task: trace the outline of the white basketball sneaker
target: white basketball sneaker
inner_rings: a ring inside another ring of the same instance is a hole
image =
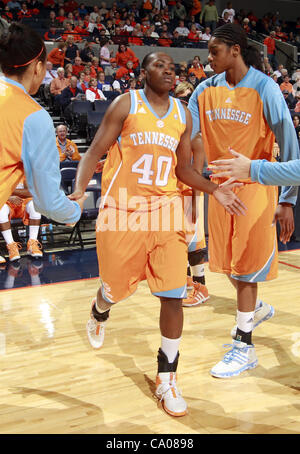
[[[211,375],[218,378],[228,378],[239,375],[241,373],[246,370],[254,368],[257,366],[258,362],[255,351],[254,345],[249,345],[245,343],[240,341],[234,340],[233,344],[225,344],[224,347],[232,347],[230,351],[225,354],[222,360],[213,367],[210,372]]]
[[[275,312],[274,307],[269,304],[262,301],[260,301],[260,305],[255,309],[254,319],[253,330],[261,323],[273,317]],[[232,329],[231,332],[231,336],[234,340],[236,336],[237,326],[236,324]]]
[[[88,338],[90,343],[93,348],[98,349],[102,347],[104,341],[105,331],[105,323],[107,322],[101,322],[97,321],[93,315],[92,311],[91,310],[90,318],[87,323],[86,327],[87,333]],[[94,299],[92,303],[92,309],[96,301],[96,299]]]
[[[180,391],[177,387],[176,380],[176,372],[163,372],[157,374],[156,381],[156,389],[155,393],[156,397],[160,400],[165,411],[169,414],[176,417],[183,416],[187,414],[187,404],[183,398]]]

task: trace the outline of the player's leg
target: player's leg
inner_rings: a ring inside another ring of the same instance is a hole
[[[103,345],[105,326],[110,314],[111,307],[116,303],[129,297],[136,289],[139,282],[143,278],[147,257],[145,246],[145,232],[119,231],[102,231],[97,227],[96,235],[97,251],[100,279],[101,277],[102,284],[97,293],[97,297],[93,299],[90,319],[87,324],[87,333],[89,341],[94,348],[99,348]],[[108,209],[102,210],[98,219],[97,226],[101,226],[100,216],[104,216]]]
[[[161,400],[166,412],[174,416],[182,416],[186,414],[187,410],[187,405],[182,396],[177,386],[176,375],[179,357],[179,347],[181,339],[183,324],[183,318],[182,299],[160,298],[161,304],[160,320],[161,344],[157,357],[158,365],[156,381],[156,396]]]
[[[180,392],[177,386],[177,370],[179,355],[179,348],[181,339],[183,324],[183,316],[182,299],[186,294],[186,278],[187,250],[184,232],[161,232],[153,237],[155,240],[155,244],[150,242],[149,247],[150,252],[147,270],[147,279],[151,290],[154,295],[159,297],[161,302],[160,321],[161,343],[158,353],[158,365],[156,383],[156,395],[161,401],[166,412],[174,416],[184,416],[187,412],[187,405]]]
[[[42,251],[42,247],[38,239],[38,235],[40,226],[41,214],[36,211],[32,200],[26,203],[25,212],[25,216],[24,223],[27,223],[28,218],[29,230],[29,238],[27,244],[27,253],[33,257],[42,257],[43,255]]]
[[[7,249],[9,254],[9,260],[14,261],[20,259],[19,249],[21,249],[21,245],[14,241],[12,234],[10,219],[10,208],[8,204],[4,204],[0,211],[0,229],[6,244]]]
[[[268,320],[273,316],[275,312],[273,306],[263,301],[256,296],[255,306],[254,311],[252,331],[261,323]],[[228,276],[229,280],[238,292],[238,280],[234,279],[230,276]],[[241,302],[239,305],[239,295],[237,295],[238,305],[238,311],[243,312],[247,312],[247,310],[244,310],[245,305]],[[231,331],[231,335],[233,339],[236,339],[238,325],[235,324]],[[237,312],[236,320],[240,322],[239,327],[242,331],[242,327],[241,325],[243,317],[243,314],[239,315]],[[250,331],[251,326],[248,326],[248,331]],[[247,304],[247,302],[244,303]]]
[[[239,196],[244,202],[249,210],[246,217],[233,217],[232,222],[232,234],[231,243],[228,243],[228,248],[231,252],[231,268],[230,279],[237,291],[237,325],[235,337],[232,348],[217,365],[212,368],[211,374],[216,377],[230,377],[239,374],[245,370],[255,367],[258,363],[252,341],[252,332],[254,328],[255,311],[257,304],[257,283],[273,279],[277,276],[277,247],[275,227],[271,226],[276,203],[276,190],[271,187],[267,188],[260,185],[249,185],[239,189]],[[271,306],[265,305],[270,313],[273,314]],[[222,223],[226,231],[225,217]],[[262,307],[256,311],[262,313]]]
[[[186,234],[186,238],[188,245],[188,260],[190,271],[190,275],[187,282],[188,286],[188,290],[191,290],[186,299],[183,300],[183,306],[188,307],[195,306],[203,303],[209,299],[209,296],[207,288],[205,284],[205,270],[204,266],[206,251],[206,246],[204,226],[204,197],[202,193],[197,198],[196,202],[197,206],[197,219],[195,223],[192,222],[192,197],[184,196],[184,210]]]

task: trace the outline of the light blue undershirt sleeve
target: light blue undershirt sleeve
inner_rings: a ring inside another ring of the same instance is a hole
[[[59,163],[59,154],[57,148],[53,123],[48,113],[43,108],[27,117],[24,123],[21,160],[22,159],[29,191],[31,192],[36,210],[47,217],[61,223],[73,223],[78,221],[81,216],[81,211],[79,203],[69,200],[60,188],[61,177]]]
[[[257,160],[251,162],[251,180],[256,181],[262,184],[269,185],[291,185],[300,186],[300,160],[298,159],[287,162],[282,163],[276,162],[272,163],[268,161],[264,160]]]
[[[197,89],[199,87],[197,87],[192,94],[189,100],[188,107],[192,117],[192,131],[191,138],[192,140],[199,131],[200,133],[200,118],[198,102],[198,98],[199,92]]]
[[[281,162],[291,161],[289,160],[299,159],[299,147],[295,130],[291,117],[291,115],[278,85],[271,79],[266,82],[266,84],[261,95],[263,102],[264,110],[264,114],[269,126],[275,135],[278,144],[280,148],[280,156]],[[288,187],[282,187],[282,189],[279,202],[287,202],[295,205],[297,199],[298,189],[297,187]]]

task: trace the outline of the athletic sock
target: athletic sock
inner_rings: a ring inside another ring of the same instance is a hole
[[[167,357],[169,363],[173,363],[176,357],[178,352],[181,339],[181,337],[177,339],[170,339],[163,336],[161,336],[161,349]]]
[[[38,234],[40,226],[38,225],[39,226],[33,225],[29,225],[29,239],[32,239],[37,240],[38,236]]]
[[[14,242],[14,239],[13,238],[11,229],[7,229],[9,230],[2,231],[2,234],[4,239],[6,243],[6,244],[10,244]]]
[[[92,312],[93,316],[97,321],[102,322],[106,321],[109,317],[109,315],[110,309],[106,310],[107,311],[100,312],[98,307],[96,303],[95,303],[92,308]]]

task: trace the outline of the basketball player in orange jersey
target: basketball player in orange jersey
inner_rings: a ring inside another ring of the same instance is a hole
[[[46,71],[47,54],[44,42],[35,31],[23,24],[12,23],[7,31],[0,36],[0,65],[4,75],[0,80],[0,179],[0,209],[5,204],[19,183],[25,176],[29,191],[32,196],[35,210],[56,221],[68,224],[77,222],[80,218],[83,204],[86,196],[76,202],[69,200],[60,188],[60,182],[61,178],[53,122],[48,112],[39,105],[31,96],[37,92],[44,78]]]
[[[193,122],[193,135],[201,129],[205,152],[209,163],[232,156],[228,148],[232,148],[251,159],[263,159],[274,162],[273,149],[275,135],[280,148],[282,162],[298,158],[298,147],[291,117],[286,104],[278,86],[273,80],[258,70],[261,66],[260,53],[248,45],[246,33],[239,25],[227,24],[216,29],[208,45],[209,51],[209,63],[217,75],[198,85],[191,97],[188,106],[192,114]],[[280,240],[288,241],[294,229],[292,208],[296,201],[297,188],[283,186],[278,204],[277,188],[264,186],[246,179],[243,186],[234,190],[247,207],[247,216],[229,216],[210,196],[209,205],[209,266],[212,271],[226,274],[237,291],[237,326],[232,330],[233,344],[222,360],[210,370],[213,377],[226,378],[237,375],[248,369],[254,368],[258,363],[252,339],[252,331],[259,324],[273,316],[274,310],[272,306],[257,299],[258,282],[274,279],[277,275],[277,244],[276,227],[273,222],[273,218],[279,220],[281,229]],[[225,179],[215,178],[211,179],[221,184]]]
[[[27,244],[27,253],[33,257],[39,258],[43,256],[41,245],[38,240],[39,227],[40,227],[41,214],[35,210],[31,195],[29,191],[25,179],[23,182],[19,183],[12,195],[0,210],[0,230],[5,240],[9,255],[9,260],[14,261],[20,259],[19,249],[21,248],[20,243],[15,242],[12,233],[10,219],[21,218],[23,221],[24,225],[29,225],[29,238]]]
[[[91,317],[87,325],[88,338],[93,348],[100,348],[103,344],[105,323],[114,304],[134,294],[140,281],[147,279],[151,292],[161,300],[160,320],[161,344],[158,354],[158,370],[156,388],[156,395],[163,403],[164,408],[170,415],[181,416],[186,414],[187,405],[176,386],[176,374],[183,323],[182,299],[186,293],[187,248],[184,231],[171,226],[174,213],[180,217],[182,213],[182,199],[177,190],[177,177],[188,185],[210,193],[231,213],[244,214],[245,208],[229,188],[222,193],[216,184],[205,179],[191,166],[191,117],[179,100],[168,96],[175,80],[175,68],[171,57],[163,53],[150,53],[143,59],[142,69],[145,79],[145,89],[130,92],[120,96],[110,105],[91,145],[80,162],[77,172],[75,190],[70,198],[74,200],[82,196],[100,158],[110,150],[104,166],[102,180],[102,197],[97,225],[97,249],[99,268],[102,285],[92,305]],[[170,216],[163,216],[167,207],[170,211]],[[159,221],[151,225],[154,218]],[[166,227],[167,220],[170,226]]]

